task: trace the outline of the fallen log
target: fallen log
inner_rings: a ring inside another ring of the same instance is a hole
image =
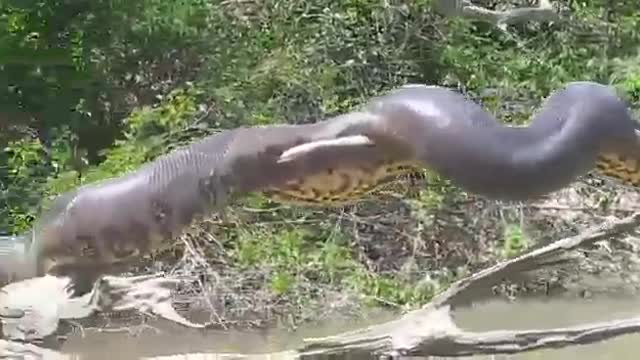
[[[585,324],[577,326],[537,330],[501,330],[478,332],[464,331],[456,326],[452,314],[457,307],[472,300],[473,291],[479,288],[489,286],[511,276],[573,259],[570,251],[604,240],[619,238],[634,231],[640,223],[640,212],[622,219],[608,218],[604,223],[577,235],[563,239],[515,258],[500,263],[455,282],[445,291],[434,297],[430,303],[395,320],[386,323],[328,337],[306,339],[298,349],[277,353],[245,355],[241,354],[188,354],[189,359],[229,358],[274,359],[306,359],[329,356],[342,356],[350,358],[378,356],[387,357],[422,356],[440,356],[457,357],[478,354],[510,354],[548,348],[560,348],[574,345],[594,343],[627,334],[640,332],[640,317]],[[206,324],[195,324],[183,318],[170,306],[170,289],[181,280],[166,278],[162,274],[127,278],[106,276],[93,288],[92,292],[78,299],[69,299],[69,279],[49,276],[7,285],[0,292],[0,319],[5,340],[0,346],[18,354],[21,347],[28,353],[36,352],[39,347],[17,342],[32,341],[54,334],[59,319],[83,317],[98,311],[119,311],[132,309],[155,314],[188,327],[206,327]],[[47,296],[48,303],[42,303],[41,298],[33,297],[35,292],[42,292],[44,287],[51,296]],[[186,358],[187,354],[152,358],[155,360]],[[52,350],[42,349],[43,353]]]

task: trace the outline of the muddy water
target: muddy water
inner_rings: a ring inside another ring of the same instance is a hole
[[[85,336],[75,335],[68,340],[60,350],[61,353],[72,355],[74,359],[132,359],[192,353],[231,353],[256,354],[280,352],[293,349],[301,345],[304,338],[334,335],[340,332],[354,330],[362,326],[372,325],[397,318],[393,314],[382,312],[367,315],[367,319],[356,322],[346,319],[340,319],[316,323],[301,328],[295,331],[289,331],[284,329],[252,330],[237,331],[233,330],[202,330],[189,329],[162,321],[146,322],[157,330],[145,326],[139,336],[132,336],[127,332],[109,332],[85,331]]]
[[[195,359],[200,357],[182,355],[187,353],[267,353],[294,349],[303,338],[331,335],[361,326],[392,319],[393,314],[378,313],[368,316],[367,320],[356,323],[342,319],[308,326],[293,332],[281,330],[257,331],[197,331],[161,323],[149,323],[158,329],[147,329],[135,338],[126,332],[110,333],[88,331],[82,336],[74,334],[59,351],[66,359],[134,359],[159,356],[181,355],[175,359]],[[515,304],[497,299],[457,311],[455,319],[462,329],[477,331],[502,329],[545,328],[576,325],[588,321],[601,321],[640,315],[640,298],[608,296],[591,299],[538,299],[518,300]],[[538,351],[511,356],[480,356],[472,359],[493,359],[530,360],[537,359],[553,360],[578,359],[590,360],[603,359],[637,359],[640,352],[640,335],[629,335],[606,342],[565,349]]]
[[[478,305],[473,308],[461,310],[456,314],[456,323],[463,329],[473,331],[529,329],[542,329],[556,327],[564,327],[578,325],[588,322],[614,320],[640,316],[640,297],[612,297],[601,297],[589,300],[572,298],[558,299],[532,299],[510,303],[502,301],[493,301]],[[640,358],[640,335],[633,334],[620,337],[604,342],[581,346],[577,346],[561,349],[537,351],[510,356],[494,356],[493,359],[525,360],[543,359],[548,360],[572,359],[595,360],[611,359],[622,360]],[[492,359],[491,357],[482,357],[478,356],[473,359]]]

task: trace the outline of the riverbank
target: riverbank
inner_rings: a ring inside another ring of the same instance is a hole
[[[398,313],[418,307],[454,280],[519,253],[577,233],[611,215],[624,216],[640,209],[640,193],[594,178],[587,178],[566,189],[539,200],[520,205],[487,201],[463,194],[435,178],[400,181],[381,198],[341,209],[301,209],[275,205],[255,197],[230,209],[224,222],[215,218],[196,225],[169,251],[157,257],[139,272],[163,271],[193,279],[178,290],[174,303],[187,317],[204,314],[222,329],[281,326],[293,328],[305,323],[340,317],[358,318],[375,308]],[[606,243],[578,252],[574,261],[552,268],[517,276],[479,295],[507,299],[555,294],[587,298],[597,293],[617,293],[634,294],[640,287],[640,261],[636,255],[634,238],[622,242]]]

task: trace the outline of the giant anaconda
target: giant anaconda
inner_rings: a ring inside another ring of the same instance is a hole
[[[373,99],[355,111],[312,124],[259,126],[224,130],[160,157],[136,170],[117,178],[81,187],[60,197],[48,213],[39,218],[33,232],[26,237],[29,246],[22,252],[12,244],[4,246],[3,264],[21,277],[50,272],[65,266],[81,266],[85,269],[100,269],[131,260],[160,247],[181,233],[194,218],[225,206],[230,195],[239,196],[251,192],[262,192],[276,200],[304,204],[338,205],[356,200],[398,175],[421,169],[434,171],[466,190],[489,198],[507,200],[528,200],[558,190],[594,169],[630,185],[640,186],[640,132],[627,107],[611,87],[590,82],[573,82],[551,94],[527,127],[513,127],[502,124],[480,106],[456,91],[436,86],[405,86]]]

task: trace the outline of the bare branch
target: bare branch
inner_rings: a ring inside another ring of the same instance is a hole
[[[474,5],[470,0],[435,0],[434,5],[435,9],[443,15],[449,17],[462,17],[492,24],[504,30],[509,25],[527,22],[548,22],[561,20],[559,16],[553,8],[552,3],[548,0],[540,0],[538,7],[525,7],[502,11],[491,10],[486,8]]]

